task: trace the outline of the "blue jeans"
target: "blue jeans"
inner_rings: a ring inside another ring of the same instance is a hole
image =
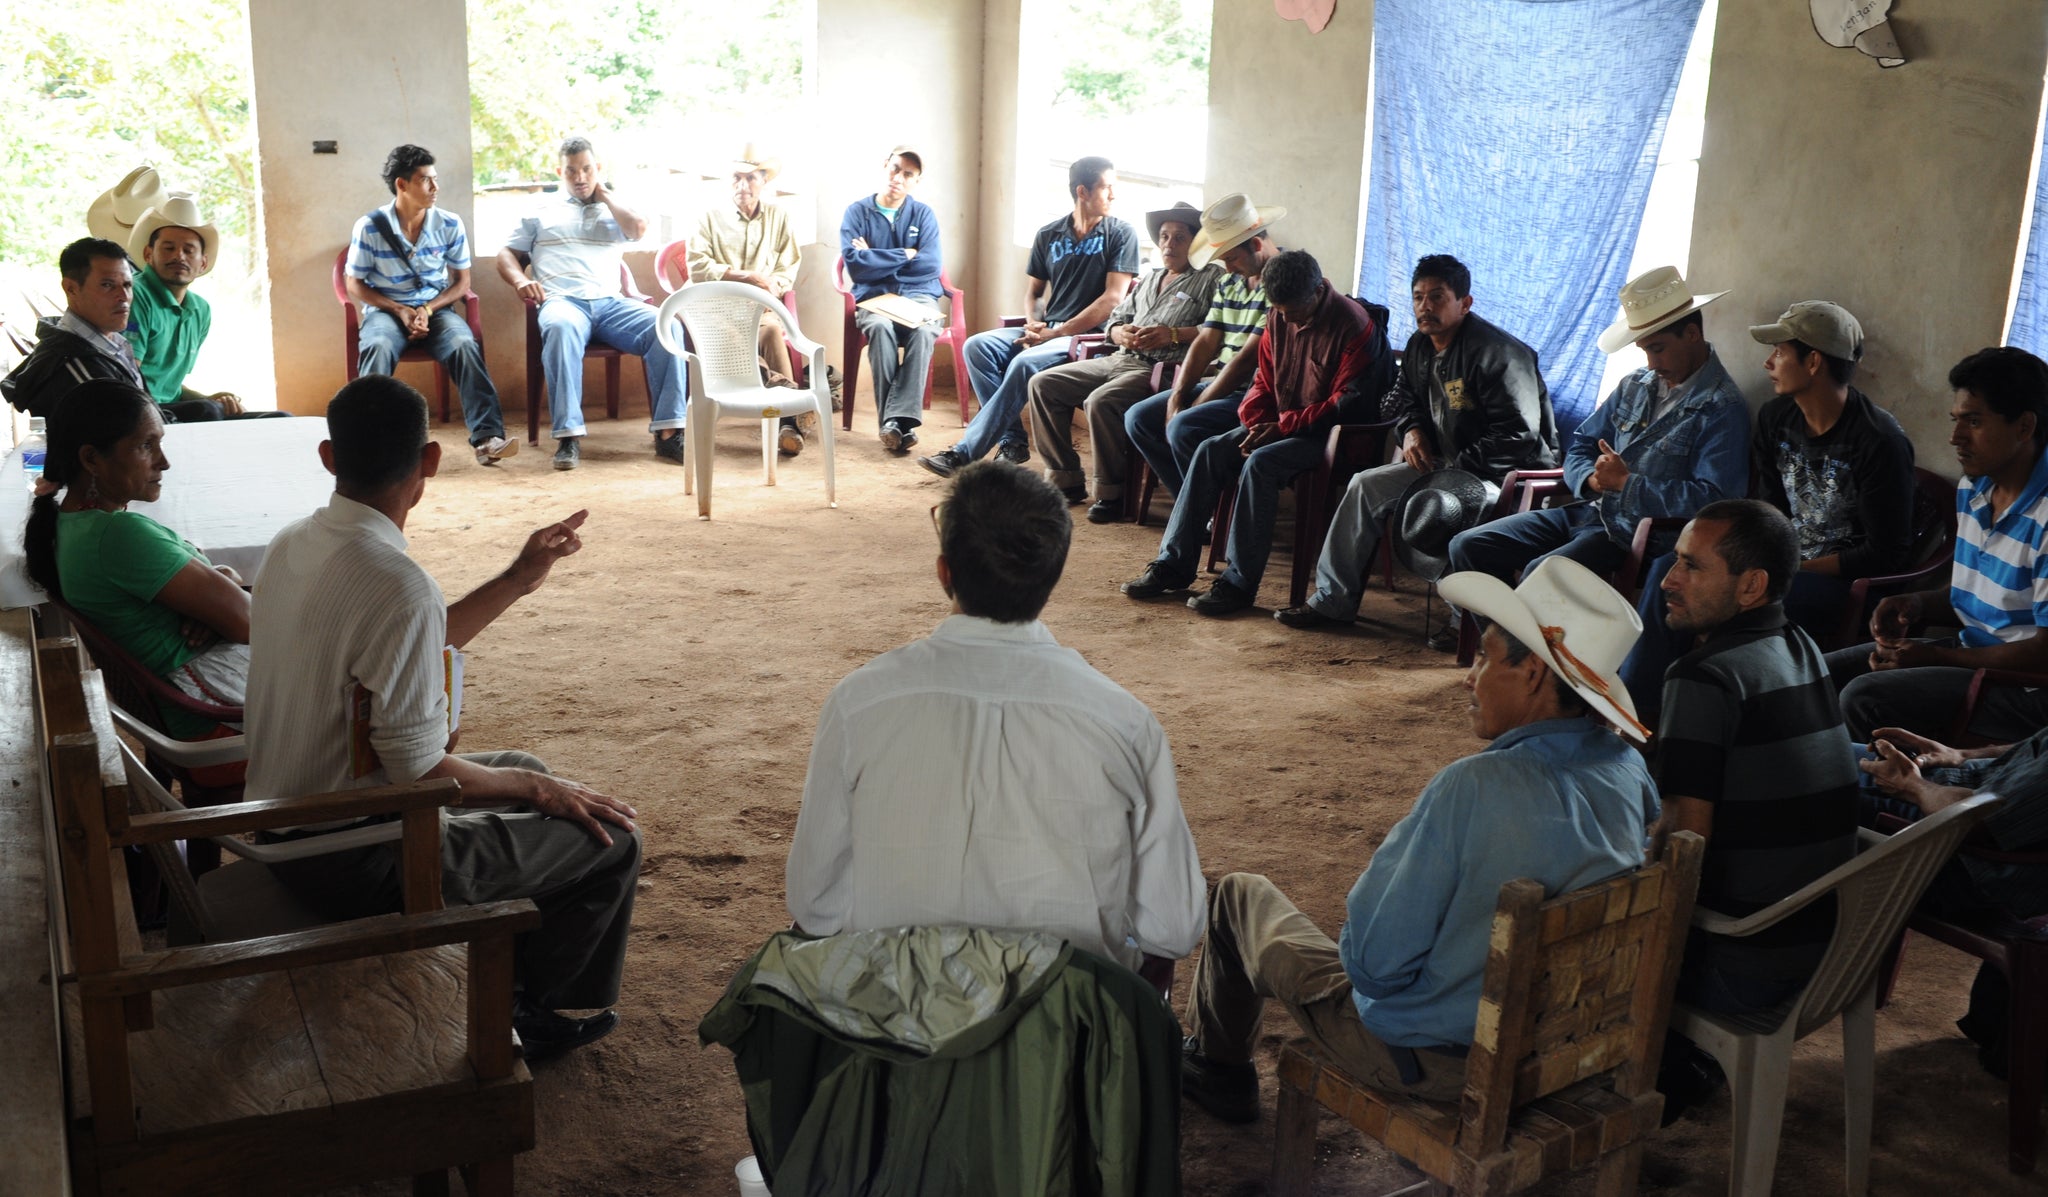
[[[1318,436],[1285,437],[1260,446],[1247,457],[1240,448],[1247,431],[1242,426],[1204,441],[1195,454],[1182,491],[1178,494],[1163,535],[1157,562],[1170,577],[1187,583],[1199,574],[1210,537],[1206,526],[1213,515],[1224,487],[1235,485],[1236,497],[1226,548],[1228,566],[1219,579],[1256,596],[1269,556],[1280,488],[1323,460],[1324,440]]]
[[[911,328],[863,309],[855,308],[856,327],[868,340],[867,351],[879,423],[893,419],[913,429],[922,423],[924,397],[927,387],[929,370],[940,325],[929,323]],[[919,298],[913,301],[937,310],[937,301]]]
[[[554,295],[543,302],[537,315],[542,338],[542,362],[548,389],[552,436],[558,439],[585,435],[582,410],[583,354],[590,339],[642,357],[646,364],[650,395],[650,431],[684,428],[687,380],[679,357],[659,345],[655,308],[617,296],[588,299]]]
[[[999,444],[1023,446],[1028,442],[1020,417],[1028,400],[1028,383],[1038,371],[1066,362],[1071,338],[1061,337],[1024,349],[1016,344],[1025,331],[1021,328],[1001,328],[969,336],[964,346],[967,370],[981,408],[951,451],[971,461],[979,460]]]
[[[1629,549],[1614,543],[1592,504],[1568,508],[1534,510],[1476,526],[1456,535],[1450,542],[1447,558],[1452,571],[1480,571],[1495,577],[1511,586],[1538,562],[1552,555],[1569,559],[1606,578],[1628,558]]]
[[[1170,392],[1161,392],[1134,405],[1125,413],[1125,430],[1161,485],[1177,497],[1196,450],[1209,438],[1224,434],[1239,425],[1237,410],[1246,388],[1240,388],[1227,395],[1187,409],[1169,421],[1166,414]]]
[[[437,362],[441,363],[460,396],[470,444],[477,445],[505,433],[499,398],[487,372],[482,353],[465,319],[452,308],[441,308],[431,315],[424,345]],[[359,373],[392,375],[400,353],[411,343],[395,316],[374,308],[363,313],[359,335]]]

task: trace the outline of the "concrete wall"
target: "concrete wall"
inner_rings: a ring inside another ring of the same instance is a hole
[[[1948,369],[1965,354],[2000,341],[2025,199],[2048,49],[2048,10],[2036,0],[1919,0],[1895,9],[1893,24],[1911,62],[1887,71],[1856,51],[1831,49],[1814,35],[1805,5],[1776,0],[1720,0],[1692,239],[1691,270],[1704,284],[1734,292],[1708,309],[1707,327],[1732,374],[1755,403],[1770,395],[1761,366],[1765,351],[1748,337],[1745,326],[1774,319],[1790,301],[1815,298],[1841,302],[1865,325],[1866,353],[1856,385],[1898,416],[1915,442],[1920,464],[1952,476],[1957,468],[1947,448]]]
[[[1018,196],[1015,150],[1018,138],[1022,0],[988,0],[984,5],[984,31],[981,67],[981,198],[976,231],[980,285],[969,294],[971,325],[978,330],[993,327],[1003,317],[1026,311],[1028,246],[1017,245],[1013,232],[1020,204],[1033,211],[1044,210],[1041,223],[1072,203],[1057,196]]]
[[[465,7],[461,0],[359,0],[349,5],[309,5],[290,0],[249,0],[249,18],[258,139],[260,205],[268,266],[278,406],[301,414],[318,413],[345,379],[340,314],[330,284],[334,255],[345,246],[355,218],[389,199],[378,174],[391,147],[409,141],[432,149],[442,181],[441,206],[471,221],[472,177]],[[521,357],[517,346],[487,338],[492,366]],[[432,386],[430,367],[405,367],[401,374],[424,390]],[[315,139],[338,141],[337,155],[312,154]],[[488,302],[500,288],[484,281],[477,288]]]
[[[1362,204],[1373,18],[1372,0],[1343,0],[1325,31],[1313,35],[1304,22],[1281,19],[1270,0],[1214,0],[1211,47],[1206,202],[1241,190],[1260,205],[1284,205],[1290,213],[1274,230],[1282,245],[1314,253],[1327,276],[1348,293],[1356,279],[1364,216]]]
[[[810,176],[822,182],[816,201],[817,244],[805,247],[798,289],[800,316],[806,334],[826,345],[831,363],[842,362],[843,302],[831,284],[841,218],[848,203],[881,187],[884,155],[894,144],[910,144],[922,153],[926,171],[914,194],[935,209],[941,223],[944,259],[949,277],[974,300],[981,288],[979,230],[986,224],[982,213],[983,5],[977,0],[817,0],[816,137],[807,149],[816,165]],[[951,371],[949,356],[934,358],[942,388]]]

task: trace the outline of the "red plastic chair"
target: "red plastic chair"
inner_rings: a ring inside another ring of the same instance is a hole
[[[836,257],[833,269],[833,285],[842,297],[844,309],[843,341],[844,345],[842,427],[849,430],[852,426],[855,391],[867,338],[860,332],[855,318],[856,304],[842,257]],[[967,336],[964,292],[952,284],[943,269],[939,280],[947,296],[949,318],[939,331],[933,352],[935,359],[940,345],[950,346],[954,364],[954,377],[961,421],[965,424],[970,420],[969,397],[972,390],[964,359],[964,343]],[[929,370],[922,407],[929,411],[935,379]]]
[[[1926,469],[1914,468],[1915,491],[1910,526],[1919,564],[1904,573],[1861,578],[1851,582],[1849,596],[1842,608],[1842,622],[1820,645],[1825,651],[1866,642],[1871,612],[1882,598],[1933,588],[1950,574],[1957,531],[1956,484]]]
[[[345,246],[336,256],[332,274],[333,289],[344,315],[345,378],[351,382],[359,376],[359,346],[361,313],[347,294],[345,268],[349,250]],[[399,354],[400,362],[429,362],[435,369],[440,418],[443,423],[451,422],[451,389],[445,368],[428,351],[424,345],[415,343],[405,347]],[[481,352],[484,341],[478,296],[472,291],[463,297],[464,317]]]
[[[539,304],[522,296],[526,309],[526,343],[527,439],[529,444],[538,444],[540,416],[545,377],[542,361],[542,340],[538,320]],[[620,362],[627,352],[592,339],[585,345],[584,358],[601,358],[605,363],[607,418],[616,420],[619,414]],[[639,290],[630,270],[622,261],[620,266],[621,294],[626,298],[652,306],[655,300]],[[652,389],[643,356],[643,374],[651,399]]]

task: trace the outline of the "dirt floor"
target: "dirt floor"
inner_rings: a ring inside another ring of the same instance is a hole
[[[557,769],[638,805],[647,848],[617,1033],[602,1043],[536,1069],[538,1148],[518,1162],[522,1194],[729,1194],[735,1162],[750,1153],[737,1083],[725,1050],[699,1048],[695,1029],[745,955],[787,921],[782,873],[816,717],[830,686],[869,658],[928,632],[949,610],[933,577],[934,535],[926,514],[944,484],[878,446],[865,394],[852,433],[838,442],[839,508],[825,507],[817,448],[784,465],[780,487],[761,486],[757,426],[733,422],[719,432],[714,520],[700,523],[678,467],[654,457],[642,417],[593,422],[579,471],[552,472],[544,443],[491,470],[472,465],[459,429],[435,428],[449,462],[407,527],[414,553],[455,598],[508,562],[528,529],[586,507],[585,548],[469,648],[463,748],[528,748]],[[1346,892],[1378,844],[1437,767],[1475,750],[1458,669],[1421,645],[1425,598],[1415,578],[1369,589],[1364,622],[1347,634],[1291,632],[1268,617],[1285,599],[1289,560],[1284,526],[1258,611],[1215,622],[1172,603],[1135,605],[1117,590],[1155,551],[1159,524],[1089,526],[1077,508],[1073,554],[1044,618],[1055,635],[1153,708],[1178,759],[1182,799],[1210,879],[1238,870],[1266,873],[1334,934]],[[2005,1172],[2006,1087],[1982,1071],[1951,1023],[1963,1011],[1973,962],[1937,944],[1915,941],[1895,1003],[1880,1015],[1873,1193],[2039,1192]],[[1776,1179],[1781,1194],[1842,1191],[1840,1038],[1824,1030],[1800,1046]],[[1263,1193],[1272,1150],[1273,1057],[1294,1027],[1274,1012],[1260,1050],[1267,1114],[1250,1127],[1228,1127],[1187,1106],[1183,1125],[1185,1190],[1242,1197]],[[1725,1095],[1651,1141],[1642,1191],[1706,1195],[1725,1191],[1730,1130]],[[1326,1115],[1318,1147],[1319,1193],[1379,1193],[1414,1179],[1388,1155]],[[959,424],[943,373],[921,452],[948,446]],[[1591,1192],[1589,1175],[1545,1191]],[[1176,977],[1184,995],[1193,960]]]

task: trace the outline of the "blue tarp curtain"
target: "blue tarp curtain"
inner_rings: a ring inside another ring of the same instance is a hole
[[[2048,357],[2048,273],[2048,170],[2040,170],[2036,185],[2033,208],[2021,270],[2021,278],[2010,328],[2006,344],[2023,348],[2039,356]],[[2048,146],[2048,124],[2044,124],[2044,146]]]
[[[1561,429],[1572,428],[1595,407],[1605,360],[1594,339],[1616,316],[1668,115],[1703,0],[1377,0],[1374,9],[1374,127],[1359,293],[1390,304],[1397,347],[1415,330],[1407,299],[1413,265],[1426,253],[1451,252],[1473,275],[1474,309],[1537,349]]]

